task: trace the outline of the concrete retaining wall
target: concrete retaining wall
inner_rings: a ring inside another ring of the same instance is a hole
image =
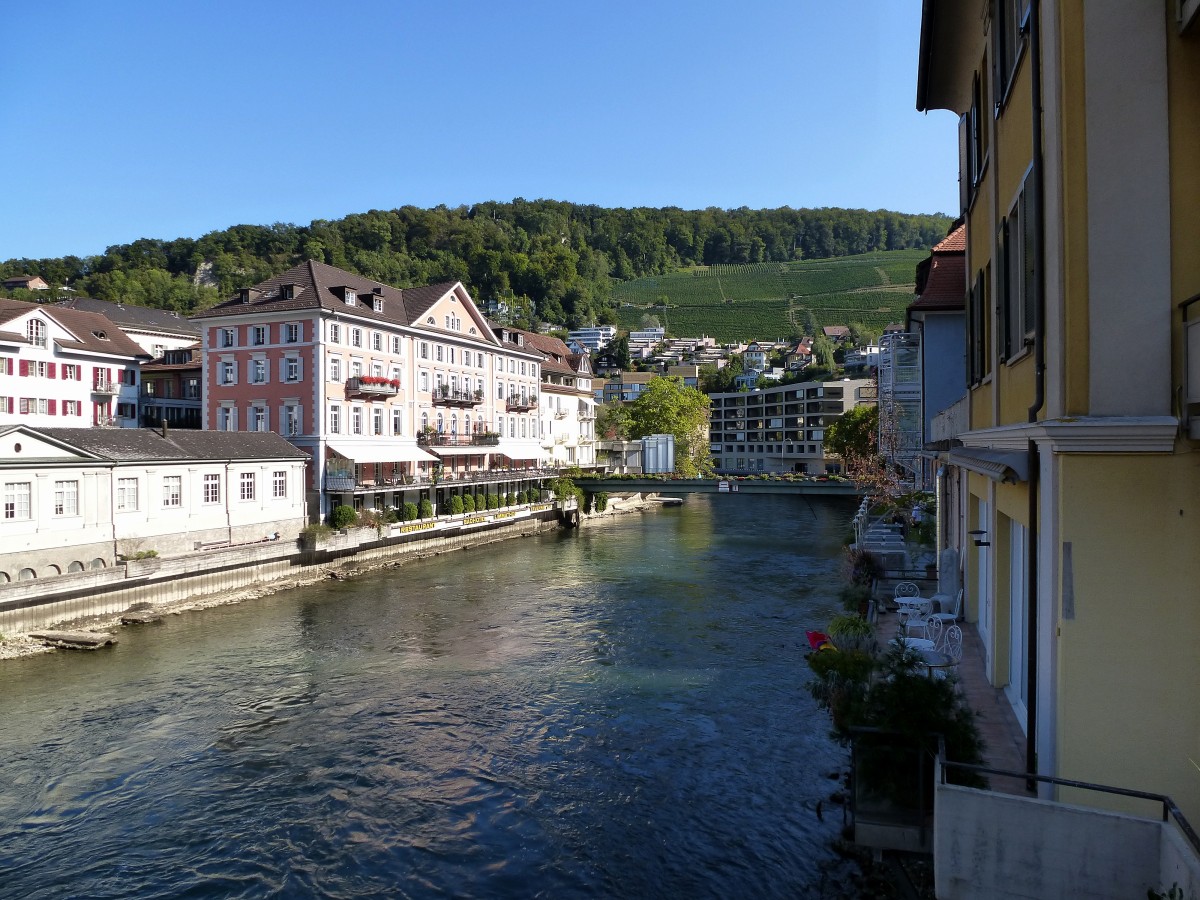
[[[427,523],[419,527],[395,525],[383,529],[361,528],[330,535],[314,547],[306,548],[296,541],[264,541],[246,545],[199,551],[182,555],[124,562],[111,568],[0,585],[0,632],[23,632],[81,618],[116,615],[141,602],[157,606],[259,586],[283,579],[312,579],[330,568],[368,566],[390,560],[458,550],[558,527],[559,509],[547,503],[531,507]]]
[[[934,859],[936,896],[942,900],[969,898],[1146,897],[1148,889],[1166,890],[1175,882],[1185,888],[1184,897],[1193,896],[1200,883],[1200,861],[1173,824],[1121,813],[949,785],[938,785],[935,803]]]

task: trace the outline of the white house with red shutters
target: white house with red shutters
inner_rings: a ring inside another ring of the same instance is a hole
[[[533,485],[541,453],[537,404],[543,355],[519,334],[496,334],[460,282],[401,289],[310,260],[192,317],[202,331],[204,428],[222,431],[276,431],[312,457],[310,488],[314,510],[326,515],[336,505],[383,509],[426,499],[440,507],[455,494],[512,493]]]
[[[109,426],[136,427],[138,423],[138,388],[140,363],[150,356],[108,318],[94,313],[0,298],[0,425],[24,424],[33,427],[72,427]]]

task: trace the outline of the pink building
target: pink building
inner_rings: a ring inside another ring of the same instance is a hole
[[[478,491],[513,492],[532,480],[539,453],[537,409],[510,403],[510,397],[537,395],[541,354],[520,342],[502,341],[485,320],[460,282],[399,289],[311,260],[193,317],[202,328],[204,428],[229,431],[276,431],[310,455],[310,508],[325,515],[338,504],[382,509],[424,499],[443,505],[452,494]]]

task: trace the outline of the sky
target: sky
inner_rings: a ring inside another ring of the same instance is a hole
[[[238,224],[299,224],[371,210],[543,198],[613,207],[849,207],[923,213],[957,211],[957,141],[954,115],[914,111],[921,0],[832,3],[809,0],[504,0],[204,0],[49,0],[6,3],[0,21],[6,40],[0,63],[0,259],[91,255],[140,238],[197,237]]]

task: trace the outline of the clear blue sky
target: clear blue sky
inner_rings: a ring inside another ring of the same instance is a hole
[[[206,0],[197,4],[172,0],[19,0],[5,4],[5,50],[0,56],[0,169],[4,174],[0,259],[93,254],[134,239],[192,237],[237,224],[306,223],[372,209],[544,198],[610,206],[886,208],[906,212],[956,211],[956,120],[948,113],[925,116],[914,111],[920,0],[831,3],[812,0],[679,0],[552,0],[325,0]]]

